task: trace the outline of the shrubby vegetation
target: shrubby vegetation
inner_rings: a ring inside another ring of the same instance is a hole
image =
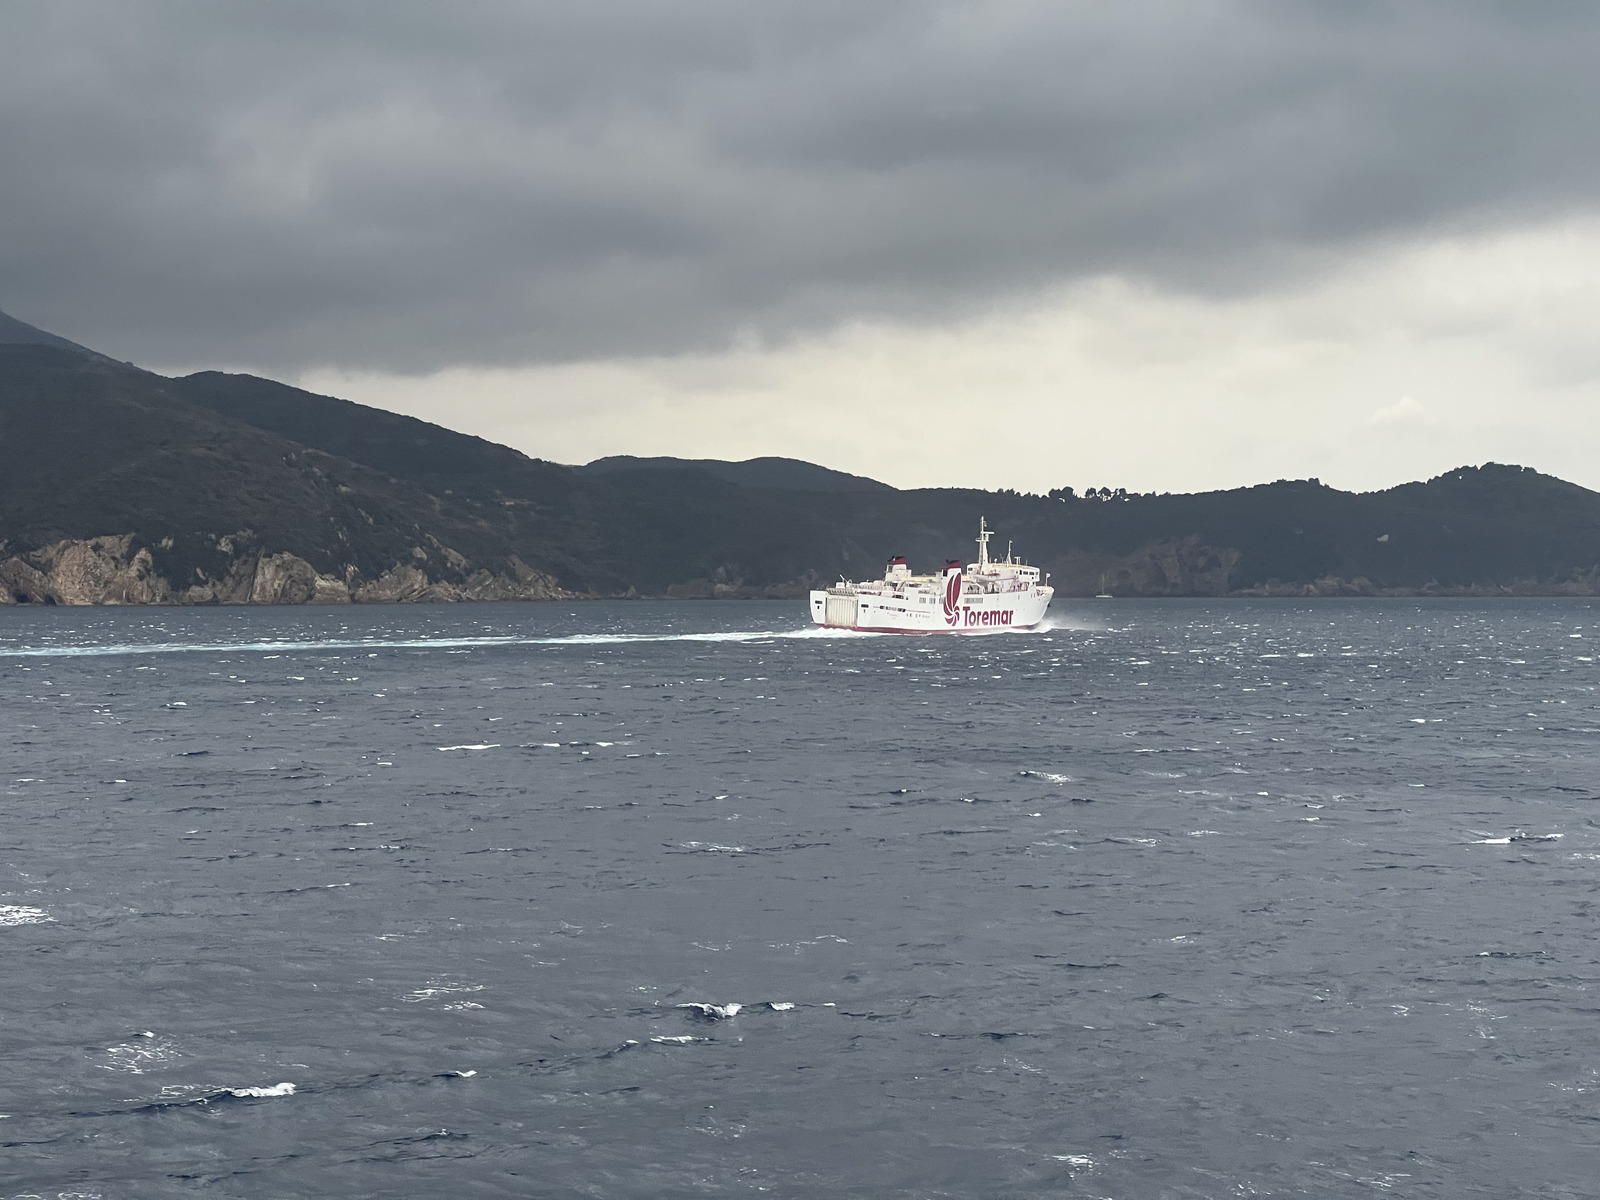
[[[604,470],[571,469],[423,422],[247,376],[209,373],[171,380],[76,349],[49,345],[0,345],[0,439],[8,458],[0,483],[0,558],[69,539],[131,533],[174,586],[222,572],[242,553],[293,553],[323,572],[374,578],[398,564],[415,565],[437,579],[462,579],[474,570],[549,572],[569,589],[592,594],[792,595],[817,580],[875,575],[889,554],[905,553],[919,570],[971,552],[978,516],[987,516],[1001,553],[1009,539],[1069,594],[1358,594],[1392,592],[1594,592],[1600,567],[1600,495],[1524,468],[1487,464],[1377,493],[1347,494],[1307,479],[1194,495],[1131,494],[1121,487],[1053,488],[1047,495],[955,489],[897,490],[811,466],[775,460],[762,467],[670,460],[614,460]]]

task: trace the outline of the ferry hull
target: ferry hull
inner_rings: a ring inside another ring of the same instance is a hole
[[[891,557],[882,579],[856,583],[842,579],[834,586],[810,592],[810,614],[815,625],[861,632],[925,634],[984,634],[1034,628],[1043,620],[1054,593],[1041,569],[1013,558],[1009,545],[1004,559],[990,559],[987,545],[993,533],[980,517],[977,561],[964,568],[960,560],[948,559],[939,575],[913,575],[905,555]]]
[[[955,606],[941,604],[938,597],[897,596],[811,591],[810,610],[813,623],[819,626],[862,632],[928,634],[982,634],[1031,629],[1044,620],[1054,589],[1040,586],[1026,591],[963,595]]]

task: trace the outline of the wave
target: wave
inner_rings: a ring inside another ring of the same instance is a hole
[[[294,1083],[286,1081],[274,1085],[233,1087],[209,1085],[172,1085],[162,1088],[158,1097],[142,1102],[133,1102],[131,1107],[102,1110],[70,1110],[70,1115],[80,1117],[98,1117],[151,1114],[183,1109],[200,1108],[242,1100],[278,1098],[295,1095],[298,1089]]]

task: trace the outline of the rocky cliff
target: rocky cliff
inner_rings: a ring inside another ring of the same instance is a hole
[[[339,574],[320,573],[304,559],[289,552],[236,554],[217,577],[202,576],[180,585],[158,573],[150,547],[139,546],[133,534],[60,541],[30,552],[0,557],[0,605],[207,605],[266,604],[275,605],[576,599],[580,595],[562,588],[554,577],[513,558],[513,573],[471,570],[458,580],[432,578],[419,562],[397,563],[375,578],[367,579],[352,565]],[[417,557],[425,564],[429,556],[418,548]]]

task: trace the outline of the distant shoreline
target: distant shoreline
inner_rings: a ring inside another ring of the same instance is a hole
[[[0,600],[0,614],[7,611],[94,610],[146,610],[224,611],[267,609],[305,609],[326,610],[507,605],[541,605],[566,603],[669,604],[712,605],[741,603],[768,606],[794,605],[793,597],[756,596],[686,597],[647,595],[570,595],[561,597],[447,600],[437,599],[357,601],[339,603],[317,602],[214,602],[190,603],[179,601],[122,602],[37,602]],[[1076,595],[1054,597],[1051,613],[1070,603],[1076,610],[1088,606],[1168,601],[1234,603],[1253,601],[1349,601],[1372,602],[1431,600],[1435,601],[1600,600],[1598,593],[1548,590],[1507,592],[1386,592],[1379,594],[1319,594],[1253,593],[1114,596],[1108,599]]]

